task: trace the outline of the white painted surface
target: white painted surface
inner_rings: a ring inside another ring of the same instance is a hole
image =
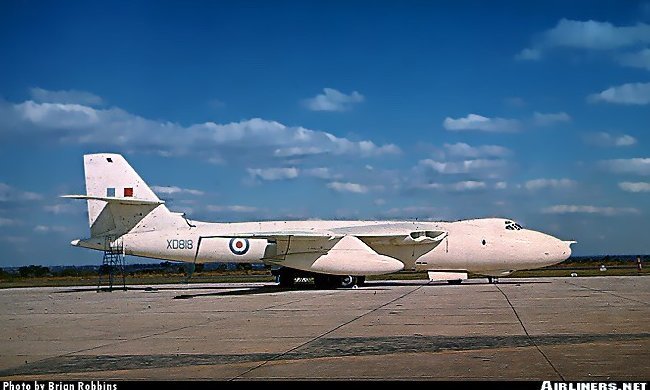
[[[72,243],[76,246],[102,250],[105,235],[121,236],[126,254],[185,262],[226,262],[267,263],[316,272],[343,275],[365,275],[390,273],[402,270],[473,272],[486,275],[501,276],[519,269],[531,269],[559,263],[571,255],[571,241],[564,241],[537,231],[505,228],[513,225],[512,220],[501,218],[476,219],[453,222],[373,221],[282,221],[227,223],[188,222],[179,214],[170,212],[164,204],[123,204],[117,202],[89,199],[88,204],[91,238]],[[107,188],[114,188],[117,196],[124,196],[124,188],[133,188],[133,203],[139,200],[156,202],[160,200],[123,158],[116,154],[94,154],[84,156],[87,196],[106,197]],[[232,238],[247,244],[235,249],[231,243]]]

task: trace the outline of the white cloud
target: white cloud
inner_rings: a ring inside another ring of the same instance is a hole
[[[546,126],[562,122],[567,122],[571,121],[571,117],[567,113],[563,112],[555,113],[549,113],[543,114],[545,113],[534,112],[533,120],[536,125],[541,126]]]
[[[515,58],[519,60],[537,60],[541,59],[542,54],[540,49],[528,48],[524,48],[521,52],[516,55]]]
[[[71,203],[63,204],[45,205],[43,208],[45,211],[56,215],[63,214],[73,214],[81,212],[85,209],[85,202],[69,202]]]
[[[601,22],[592,20],[584,21],[561,19],[555,27],[540,34],[531,47],[523,49],[515,58],[522,60],[538,60],[542,57],[542,53],[547,50],[560,47],[591,50],[610,50],[650,43],[650,25],[641,23],[631,26],[615,26],[608,22]]]
[[[422,190],[438,190],[454,192],[469,192],[473,191],[480,190],[487,188],[487,184],[482,181],[478,181],[471,180],[467,181],[463,181],[451,183],[435,183],[418,184],[413,187]]]
[[[312,177],[320,179],[330,179],[340,177],[340,175],[332,173],[329,168],[324,167],[308,168],[302,169],[294,167],[290,167],[288,168],[248,168],[247,170],[251,178],[254,179],[259,178],[259,179],[268,181],[281,180],[294,179],[300,176],[305,177]]]
[[[571,188],[576,186],[576,182],[572,180],[564,178],[562,179],[545,179],[540,179],[530,180],[524,183],[524,187],[528,190],[534,191],[545,188],[549,188],[564,189]]]
[[[175,123],[151,120],[132,114],[118,108],[100,109],[77,104],[47,103],[38,103],[31,101],[15,104],[0,101],[0,131],[9,134],[31,135],[40,140],[55,139],[68,144],[90,144],[125,151],[153,152],[163,156],[174,156],[191,155],[222,164],[234,160],[257,161],[302,155],[306,156],[323,154],[356,157],[375,157],[401,153],[395,144],[378,145],[369,140],[354,141],[321,131],[288,126],[278,122],[256,118],[223,124],[208,122],[184,126]]]
[[[27,237],[21,236],[1,236],[0,239],[1,240],[14,244],[22,244],[27,242],[28,241]]]
[[[626,134],[620,135],[615,135],[605,132],[589,133],[585,137],[586,142],[597,146],[606,147],[618,147],[631,146],[636,144],[637,142],[636,138]]]
[[[441,162],[430,159],[427,159],[419,161],[419,165],[430,168],[439,173],[444,174],[452,174],[467,173],[482,170],[500,168],[506,166],[506,161],[498,159],[475,159],[456,162]]]
[[[205,207],[208,211],[215,212],[225,212],[248,213],[252,213],[258,211],[258,208],[249,206],[237,205],[229,205],[225,206],[221,205],[209,205]]]
[[[0,227],[9,226],[14,226],[18,224],[18,221],[14,220],[15,219],[4,218],[0,217]]]
[[[464,143],[460,142],[455,144],[449,144],[445,143],[444,147],[449,155],[454,156],[471,158],[486,157],[501,157],[509,155],[511,151],[504,147],[496,145],[483,145],[474,147]]]
[[[339,175],[333,175],[328,168],[324,167],[317,167],[319,168],[302,169],[300,173],[305,176],[318,178],[321,179],[330,179]]]
[[[498,189],[506,189],[508,185],[507,182],[502,181],[495,183],[495,188]]]
[[[15,188],[5,183],[0,182],[0,202],[20,202],[38,200],[42,199],[42,195],[32,192],[22,191]]]
[[[204,192],[199,190],[182,188],[175,186],[151,186],[151,188],[155,193],[160,194],[166,195],[183,194],[187,194],[191,195],[200,196],[204,194]]]
[[[610,216],[629,214],[640,214],[640,210],[633,208],[600,207],[589,205],[556,205],[542,209],[542,213],[553,214],[562,214],[577,213],[596,214]]]
[[[443,128],[449,131],[456,131],[473,130],[489,132],[515,132],[520,129],[520,125],[519,121],[514,119],[494,118],[490,118],[475,114],[470,113],[466,117],[455,119],[447,116],[443,122]]]
[[[37,225],[33,230],[38,233],[44,233],[55,232],[59,233],[68,231],[67,230],[67,228],[62,226],[56,226]]]
[[[650,192],[650,183],[646,182],[621,182],[617,185],[624,191],[637,193],[638,192]]]
[[[315,111],[345,111],[351,109],[353,104],[359,103],[364,101],[364,96],[357,91],[353,91],[351,94],[347,95],[335,89],[329,88],[323,88],[323,94],[319,94],[313,98],[305,99],[303,102],[308,109]]]
[[[462,182],[452,183],[449,188],[454,191],[463,192],[468,191],[472,191],[486,188],[486,183],[482,181],[460,181]]]
[[[73,90],[65,90],[53,91],[40,88],[30,88],[30,95],[35,102],[45,103],[79,104],[93,106],[98,106],[104,103],[102,98],[98,96],[88,92]]]
[[[620,104],[637,105],[641,105],[650,104],[650,83],[628,83],[618,86],[611,87],[599,93],[593,94],[588,96],[588,100],[591,102],[604,102]]]
[[[650,48],[646,48],[637,52],[624,54],[619,57],[619,62],[623,65],[633,67],[642,68],[650,71]]]
[[[604,160],[600,162],[600,165],[606,169],[616,173],[626,173],[642,175],[650,175],[650,158],[632,158],[630,159],[620,159]]]
[[[270,181],[292,179],[297,178],[299,174],[299,170],[294,167],[289,168],[248,168],[247,171],[252,179],[259,178],[262,180]]]
[[[345,182],[341,182],[335,181],[327,184],[327,187],[334,190],[338,192],[366,193],[370,190],[368,187],[357,183]]]

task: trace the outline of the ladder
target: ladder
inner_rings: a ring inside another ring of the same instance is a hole
[[[125,274],[125,263],[124,248],[122,239],[111,236],[106,236],[105,238],[103,259],[102,264],[99,269],[99,276],[97,288],[97,292],[104,291],[113,291],[116,274],[121,274],[122,284],[121,290],[126,291]],[[108,288],[102,288],[102,283],[108,283]]]

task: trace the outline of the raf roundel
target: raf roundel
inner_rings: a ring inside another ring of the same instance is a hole
[[[238,255],[244,255],[248,250],[250,245],[248,239],[242,238],[232,238],[229,243],[229,248],[233,254]]]

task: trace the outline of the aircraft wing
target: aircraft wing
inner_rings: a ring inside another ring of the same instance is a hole
[[[297,231],[263,232],[236,234],[232,237],[249,238],[265,238],[276,247],[263,260],[269,263],[293,268],[333,274],[371,275],[401,271],[404,267],[404,262],[414,257],[418,257],[436,247],[447,235],[446,231],[425,230],[383,231],[359,228],[334,229],[323,231]]]

